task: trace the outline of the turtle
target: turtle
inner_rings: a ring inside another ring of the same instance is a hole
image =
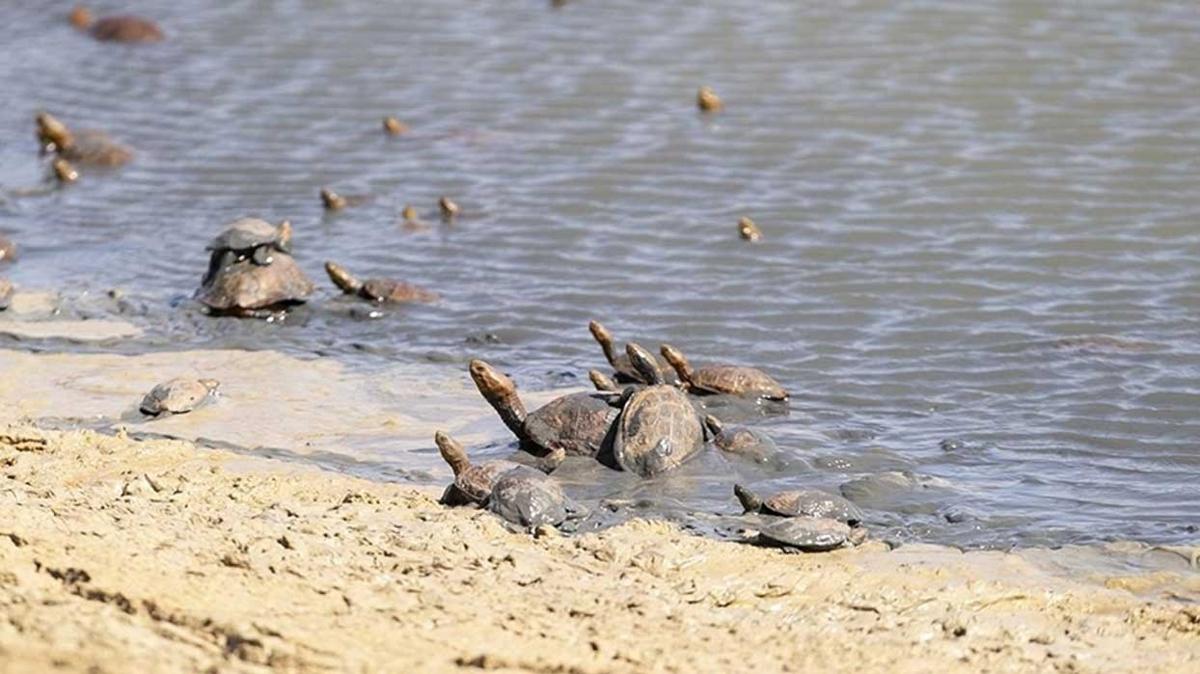
[[[129,161],[132,157],[132,152],[127,148],[115,142],[102,132],[94,130],[82,130],[74,133],[64,124],[48,112],[43,111],[36,114],[37,137],[42,146],[42,153],[54,152],[61,158],[77,163],[98,166],[119,166]]]
[[[289,254],[280,253],[274,256],[273,263],[268,266],[260,265],[249,259],[242,259],[228,265],[221,266],[217,261],[223,254],[215,252],[209,273],[195,295],[196,299],[208,307],[213,314],[252,317],[267,316],[278,310],[303,302],[314,291],[314,286]]]
[[[832,519],[824,518],[786,518],[775,520],[765,525],[759,530],[756,540],[758,544],[776,547],[789,548],[805,552],[822,552],[861,544],[867,537],[866,529],[859,527],[852,527]]]
[[[107,17],[94,21],[90,11],[85,7],[77,5],[72,11],[69,18],[71,24],[77,28],[86,31],[96,39],[102,41],[111,41],[131,43],[147,43],[161,41],[164,37],[162,31],[153,21],[141,17],[128,15]]]
[[[441,196],[438,203],[443,220],[447,222],[452,221],[460,214],[461,210],[457,203],[445,196]]]
[[[395,136],[401,135],[408,132],[409,127],[403,123],[397,118],[393,116],[386,116],[383,120],[383,128],[388,135]]]
[[[748,217],[741,217],[737,224],[740,237],[744,240],[751,242],[759,242],[762,238],[762,233],[758,226]]]
[[[156,385],[141,401],[139,408],[144,414],[155,416],[166,414],[180,414],[190,412],[218,395],[219,382],[213,379],[200,379],[176,378]]]
[[[442,457],[450,467],[455,477],[454,482],[447,487],[441,498],[440,502],[445,505],[484,505],[491,494],[495,480],[500,474],[519,466],[515,462],[498,460],[477,464],[471,463],[465,449],[455,440],[444,431],[437,431],[434,436],[436,445]]]
[[[541,472],[525,466],[519,466],[501,474],[496,478],[488,505],[488,509],[510,523],[526,528],[532,528],[544,525],[556,526],[564,522],[576,508],[566,497],[558,483]]]
[[[735,426],[727,427],[714,415],[709,414],[704,417],[704,423],[716,447],[725,453],[743,456],[759,463],[766,463],[779,452],[773,440],[761,432],[741,426]]]
[[[437,294],[415,285],[391,279],[368,279],[361,282],[349,273],[346,269],[331,261],[327,261],[324,268],[332,282],[346,294],[355,294],[368,301],[393,303],[414,302],[435,302],[438,298]]]
[[[756,512],[785,517],[830,518],[853,527],[860,526],[865,518],[862,510],[853,503],[840,496],[815,489],[802,489],[780,492],[764,499],[740,484],[734,484],[734,493],[742,505],[746,513]]]
[[[504,423],[530,453],[544,455],[560,448],[567,455],[598,457],[609,447],[609,432],[620,410],[614,405],[616,395],[594,392],[583,392],[564,395],[549,402],[528,414],[512,380],[484,361],[476,359],[469,362],[469,372],[480,393],[496,411]]]
[[[10,280],[6,278],[0,277],[0,311],[8,309],[11,304],[11,300],[14,293],[14,287]]]
[[[206,279],[214,275],[219,269],[247,257],[259,266],[270,265],[275,259],[275,253],[291,254],[292,248],[292,226],[286,219],[277,226],[273,225],[262,219],[251,217],[243,217],[229,223],[223,231],[211,240],[205,249],[212,252],[212,263]]]
[[[0,236],[0,262],[14,262],[17,258],[17,245],[10,239],[1,235]]]
[[[600,346],[606,359],[613,368],[615,372],[616,381],[620,383],[647,383],[643,377],[631,363],[627,354],[617,354],[615,347],[615,340],[607,328],[597,321],[593,320],[589,322],[589,331]],[[660,360],[656,360],[657,367],[664,380],[668,383],[674,384],[678,381],[673,370],[668,362]]]
[[[699,414],[686,394],[676,386],[667,385],[661,376],[652,354],[634,342],[626,345],[627,356],[649,384],[643,388],[629,387],[622,394],[622,407],[612,442],[612,453],[617,464],[624,470],[646,477],[653,477],[676,468],[701,450],[705,444],[705,429]]]
[[[722,110],[724,106],[723,102],[713,89],[709,86],[702,86],[699,90],[697,96],[697,104],[700,110],[707,113],[716,112]]]
[[[78,172],[73,165],[65,159],[58,157],[51,164],[52,171],[59,183],[68,184],[76,181],[79,176]]]
[[[718,394],[726,394],[767,399],[777,401],[787,401],[790,397],[788,392],[774,379],[760,369],[743,366],[720,364],[693,369],[683,354],[676,348],[668,344],[663,344],[660,349],[663,356],[672,366],[689,392],[697,395]]]

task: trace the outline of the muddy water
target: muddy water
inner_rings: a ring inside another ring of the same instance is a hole
[[[169,40],[150,49],[98,44],[75,33],[40,3],[5,3],[0,72],[7,103],[0,111],[0,231],[23,244],[22,261],[4,272],[23,287],[60,289],[90,299],[121,287],[122,302],[85,301],[67,313],[136,323],[143,337],[99,346],[52,342],[53,348],[134,351],[245,346],[332,357],[363,373],[434,361],[461,372],[467,357],[482,356],[512,372],[526,390],[580,384],[601,359],[585,328],[600,317],[621,338],[678,343],[699,361],[738,360],[765,366],[795,393],[791,414],[761,423],[795,459],[774,471],[708,457],[662,485],[596,482],[582,465],[564,473],[584,494],[659,511],[730,512],[730,475],[763,487],[857,483],[877,525],[903,537],[971,545],[1052,544],[1124,537],[1167,543],[1195,539],[1200,493],[1200,193],[1196,181],[1200,134],[1200,11],[1194,3],[858,2],[577,2],[555,11],[542,2],[265,2],[199,3],[138,3],[163,24]],[[204,271],[203,246],[223,222],[246,213],[293,220],[298,260],[316,278],[326,258],[364,274],[393,275],[437,289],[440,304],[389,311],[377,318],[327,288],[283,324],[205,319],[186,301]],[[31,137],[32,113],[41,107],[79,125],[104,128],[139,151],[135,163],[115,173],[90,172],[71,189],[28,196],[44,175]],[[334,216],[324,215],[315,194],[322,185],[373,199]],[[712,84],[729,104],[725,114],[707,119],[693,111],[695,89]],[[755,247],[737,241],[733,222],[745,213],[759,221],[767,238]],[[435,200],[453,194],[465,214],[453,227],[436,224]],[[411,202],[433,226],[416,234],[399,227],[398,211]],[[396,114],[413,128],[405,138],[387,139],[377,128],[383,114]],[[395,470],[432,466],[428,451],[394,455]],[[893,470],[923,475],[920,489],[894,489]],[[497,423],[487,453],[509,452]]]

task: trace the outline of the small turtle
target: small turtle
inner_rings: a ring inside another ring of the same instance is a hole
[[[531,528],[543,525],[556,526],[564,522],[575,508],[568,500],[558,483],[541,472],[525,466],[519,466],[499,475],[496,479],[487,505],[491,511],[507,521],[524,528]]]
[[[86,31],[99,41],[111,41],[131,43],[145,43],[161,41],[164,37],[160,28],[151,20],[135,16],[112,16],[93,21],[90,10],[78,4],[72,11],[69,18],[71,24],[77,28]]]
[[[714,394],[725,394],[761,398],[778,401],[787,401],[790,395],[778,382],[760,369],[742,366],[719,364],[693,369],[680,351],[669,344],[662,344],[661,349],[662,356],[670,363],[690,393],[699,395]]]
[[[14,287],[10,280],[6,278],[0,277],[0,311],[8,309],[11,304],[11,300],[14,293]]]
[[[602,392],[620,392],[621,388],[611,377],[597,370],[593,369],[588,372],[589,378],[596,390]]]
[[[762,238],[762,233],[758,226],[748,217],[741,217],[738,222],[738,229],[740,237],[744,240],[752,242],[759,242]]]
[[[453,220],[460,214],[461,210],[457,203],[443,195],[438,202],[443,221],[449,222]]]
[[[757,512],[785,517],[827,518],[836,520],[850,526],[860,526],[865,516],[860,508],[841,496],[814,489],[800,489],[781,492],[764,499],[742,485],[734,485],[734,493],[742,505],[746,513]]]
[[[804,552],[822,552],[861,544],[866,539],[867,533],[865,528],[853,528],[835,520],[826,518],[787,518],[773,521],[760,528],[756,541],[760,544],[775,547],[791,548]]]
[[[716,112],[722,110],[724,106],[721,99],[711,87],[707,86],[702,86],[699,90],[697,96],[697,104],[700,110],[707,113]]]
[[[213,260],[222,266],[230,264],[244,258],[249,258],[258,265],[266,266],[273,262],[276,252],[290,254],[292,250],[292,227],[289,221],[285,220],[279,225],[275,226],[259,218],[244,217],[233,221],[206,246],[206,250],[214,252]]]
[[[562,449],[566,454],[596,457],[607,448],[610,429],[619,411],[613,404],[616,395],[585,392],[565,395],[551,401],[531,413],[527,413],[512,380],[482,360],[470,361],[469,372],[480,393],[497,412],[501,419],[527,450],[539,455]]]
[[[140,411],[147,415],[156,416],[164,414],[180,414],[189,412],[216,397],[219,385],[218,381],[211,379],[200,379],[176,378],[155,386],[143,399],[139,407]]]
[[[704,417],[704,421],[715,446],[725,453],[743,456],[759,463],[765,463],[778,454],[778,449],[773,440],[761,432],[741,426],[727,427],[713,415],[709,414]]]
[[[275,256],[272,264],[264,266],[247,259],[239,260],[229,265],[222,266],[216,261],[223,255],[215,252],[213,258],[216,268],[210,265],[210,273],[196,293],[195,298],[208,307],[213,314],[249,317],[264,317],[293,305],[303,303],[314,290],[313,284],[289,255],[280,253]]]
[[[438,298],[437,294],[415,285],[391,279],[369,279],[361,282],[340,265],[328,260],[325,264],[325,270],[334,284],[345,293],[357,295],[366,300],[383,303],[426,302],[435,302]]]
[[[58,182],[64,184],[68,184],[74,182],[78,179],[79,175],[76,169],[65,159],[59,157],[54,160],[51,165],[53,173]]]
[[[383,119],[383,127],[386,133],[392,136],[397,136],[409,132],[409,127],[403,123],[397,118],[393,116],[388,116]]]
[[[17,246],[12,240],[0,235],[0,262],[14,262],[17,258]]]
[[[513,462],[501,460],[491,461],[480,464],[472,464],[464,448],[455,440],[443,431],[436,431],[435,436],[435,443],[442,457],[450,467],[455,477],[454,483],[447,487],[440,501],[443,505],[482,505],[486,503],[491,494],[496,478],[501,474],[520,465]]]
[[[649,383],[643,388],[629,387],[622,395],[623,404],[612,443],[613,456],[622,469],[646,477],[653,477],[676,468],[701,450],[705,443],[705,430],[699,414],[687,396],[677,387],[665,384],[652,355],[634,342],[626,345],[628,358]]]
[[[131,151],[112,140],[103,132],[92,130],[83,130],[74,133],[58,119],[43,111],[36,114],[37,134],[43,153],[54,152],[60,157],[76,163],[100,166],[119,166],[129,161],[132,156]]]
[[[608,329],[597,321],[589,321],[589,331],[600,346],[606,359],[613,368],[615,372],[616,381],[620,383],[647,383],[632,364],[627,354],[617,354],[615,347],[615,341]],[[656,359],[656,365],[665,382],[673,384],[678,381],[673,370],[668,362]]]

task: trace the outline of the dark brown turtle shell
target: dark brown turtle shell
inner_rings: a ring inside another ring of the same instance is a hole
[[[89,33],[97,40],[130,43],[149,43],[158,42],[164,40],[164,34],[154,21],[140,17],[124,15],[120,16],[105,17],[97,21],[91,26]]]
[[[633,343],[628,343],[627,354],[641,375],[651,382],[642,389],[628,388],[613,440],[613,457],[621,468],[645,477],[652,477],[675,469],[704,448],[705,432],[700,416],[685,393],[676,387],[663,384],[661,377],[654,370],[655,366],[653,358],[648,351]]]
[[[800,489],[786,491],[774,494],[764,499],[740,485],[735,485],[734,492],[746,511],[788,517],[829,518],[851,526],[858,526],[864,521],[864,513],[858,506],[841,496],[814,489]]]
[[[522,465],[500,474],[495,481],[491,495],[487,505],[490,510],[505,520],[521,527],[535,527],[543,525],[556,526],[566,520],[568,515],[568,500],[557,482],[536,470]]]
[[[390,303],[421,302],[435,302],[438,298],[438,294],[416,285],[392,279],[368,279],[363,282],[358,294],[365,299],[372,301]]]
[[[620,411],[612,404],[613,396],[601,393],[583,392],[560,396],[527,415],[525,424],[526,440],[541,450],[560,448],[568,454],[594,457],[598,455],[604,447],[611,427]]]
[[[699,368],[692,368],[682,353],[670,345],[664,344],[661,348],[662,355],[673,367],[690,392],[698,394],[724,394],[762,398],[772,400],[785,401],[789,399],[789,393],[774,379],[760,369],[750,367],[724,364],[710,365]]]
[[[723,452],[746,457],[759,462],[765,462],[778,453],[778,449],[773,440],[761,432],[742,426],[728,426],[722,423],[714,415],[707,415],[704,419],[705,424],[708,429],[714,445]]]
[[[824,518],[788,518],[771,522],[760,529],[757,540],[760,544],[794,549],[805,552],[823,552],[861,544],[866,538],[866,530],[861,528],[853,528],[835,520]]]
[[[72,142],[59,149],[58,153],[61,157],[77,164],[115,167],[127,163],[132,157],[132,152],[124,146],[114,141],[101,131],[84,130],[73,135]]]
[[[441,501],[444,505],[484,505],[491,496],[496,479],[502,474],[521,466],[513,462],[501,460],[490,461],[478,464],[471,463],[465,449],[455,440],[444,432],[439,431],[435,433],[435,442],[442,457],[450,467],[455,477],[454,481],[444,492]]]
[[[226,266],[213,265],[214,269],[206,284],[197,291],[196,298],[215,312],[222,313],[252,315],[260,311],[281,308],[304,302],[314,289],[312,283],[289,255],[279,252],[271,265],[263,266],[248,259],[242,259]],[[227,255],[217,251],[213,257]]]

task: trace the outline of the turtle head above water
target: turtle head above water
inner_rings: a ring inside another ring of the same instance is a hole
[[[626,351],[631,363],[646,383],[653,385],[661,385],[665,383],[662,373],[654,356],[648,350],[635,343],[631,342],[626,345]]]
[[[734,494],[742,505],[745,513],[756,512],[761,508],[763,503],[761,498],[747,488],[740,484],[734,484]]]
[[[326,261],[325,266],[326,273],[334,284],[345,293],[350,294],[358,293],[362,286],[361,282],[343,267],[332,261]]]
[[[48,112],[42,111],[36,113],[37,137],[42,146],[43,153],[60,151],[72,145],[74,141],[73,136],[68,127]]]
[[[676,348],[669,344],[661,344],[660,351],[663,357],[676,371],[681,381],[687,383],[691,382],[693,371],[685,356]]]

